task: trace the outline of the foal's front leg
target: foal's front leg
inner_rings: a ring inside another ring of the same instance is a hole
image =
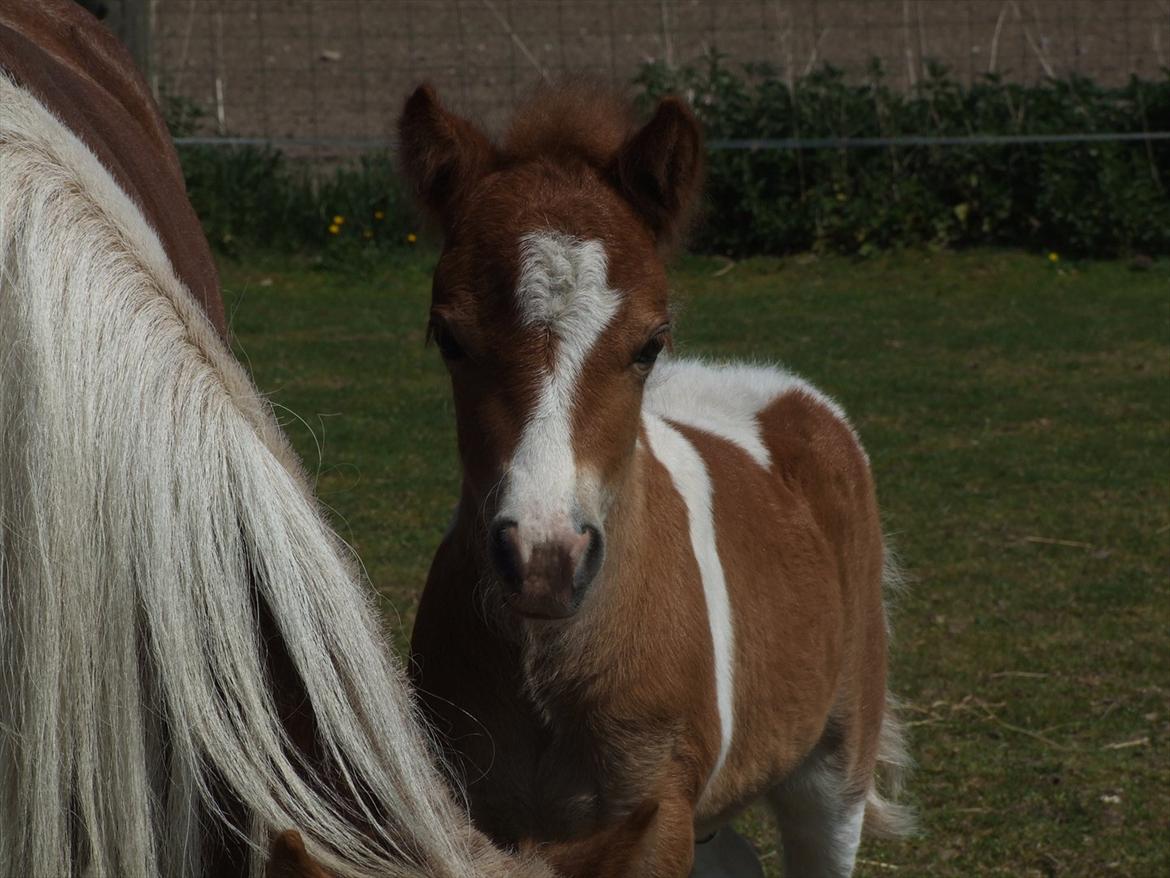
[[[566,878],[688,878],[694,858],[693,807],[682,797],[647,801],[621,822],[578,841],[552,844],[538,849],[539,854]]]
[[[694,860],[694,812],[692,803],[680,796],[661,803],[657,822],[653,829],[653,846],[643,873],[650,878],[685,878],[690,875]]]

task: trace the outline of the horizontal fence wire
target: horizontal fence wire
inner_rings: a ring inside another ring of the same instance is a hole
[[[909,94],[930,78],[933,64],[943,64],[958,84],[971,85],[991,75],[1015,84],[1082,76],[1106,87],[1122,87],[1130,78],[1157,79],[1170,64],[1170,0],[531,0],[105,0],[114,30],[137,9],[146,24],[142,59],[155,94],[186,108],[186,133],[206,137],[198,143],[284,146],[305,153],[387,148],[391,125],[409,91],[423,79],[432,83],[450,108],[497,131],[538,83],[581,75],[624,88],[652,61],[672,69],[697,63],[716,50],[734,67],[751,62],[766,63],[788,86],[826,65],[842,70],[850,81],[868,81],[874,60],[880,63],[886,85]],[[1062,142],[971,138],[957,141],[925,122],[913,140],[747,138],[751,142],[713,148],[785,150]]]
[[[714,139],[707,142],[707,149],[714,151],[791,151],[829,149],[861,149],[905,147],[992,146],[1170,141],[1170,131],[1147,132],[1077,133],[1009,135],[923,136],[802,138]],[[394,150],[394,143],[383,139],[283,138],[190,136],[174,138],[175,145],[226,147],[253,146],[280,149],[304,147],[325,148],[343,152]]]
[[[925,146],[991,146],[1155,141],[1170,140],[1170,131],[1158,132],[1081,133],[1059,134],[1008,135],[921,136],[869,137],[750,139],[718,139],[707,142],[708,148],[714,150],[800,150],[823,149],[856,149]]]

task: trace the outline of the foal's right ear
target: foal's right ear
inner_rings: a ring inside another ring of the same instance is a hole
[[[400,161],[404,176],[414,188],[416,196],[423,207],[439,218],[446,232],[449,228],[453,217],[473,185],[489,171],[495,159],[495,150],[486,136],[470,122],[447,111],[441,104],[433,88],[425,83],[419,86],[407,100],[398,124]]]

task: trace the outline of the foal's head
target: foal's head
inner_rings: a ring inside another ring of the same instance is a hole
[[[659,352],[671,340],[663,254],[684,224],[699,188],[702,149],[700,131],[690,111],[679,100],[665,99],[645,126],[634,125],[627,104],[611,95],[577,87],[547,92],[518,113],[501,145],[493,144],[478,128],[442,108],[433,90],[423,85],[409,98],[400,122],[401,153],[405,174],[442,227],[445,244],[434,277],[429,329],[451,373],[464,478],[463,501],[484,513],[486,550],[510,607],[528,617],[564,618],[574,614],[604,558],[606,522],[634,453],[644,385]]]

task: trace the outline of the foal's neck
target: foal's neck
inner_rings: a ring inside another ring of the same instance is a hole
[[[647,504],[645,449],[641,443],[632,453],[624,470],[609,484],[612,500],[605,518],[605,558],[595,580],[589,587],[581,608],[558,637],[568,645],[579,639],[582,649],[595,653],[597,631],[605,630],[610,640],[629,628],[613,621],[641,611],[638,571],[644,568],[646,541],[654,523],[653,515]]]

